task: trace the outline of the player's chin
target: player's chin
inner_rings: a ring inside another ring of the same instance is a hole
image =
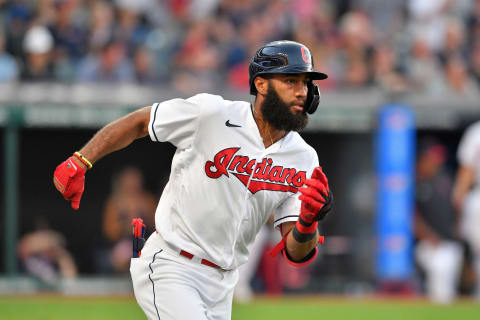
[[[297,114],[294,114],[294,119],[291,119],[294,121],[292,121],[290,130],[297,131],[302,131],[307,126],[308,122],[308,116],[306,113],[302,112],[301,112]]]
[[[293,109],[293,107],[292,106],[291,112],[293,117],[297,119],[304,119],[308,118],[308,115],[306,113],[303,108],[299,108]]]

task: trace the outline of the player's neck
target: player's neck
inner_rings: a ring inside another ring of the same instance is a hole
[[[282,130],[275,129],[271,124],[264,120],[263,115],[260,109],[260,105],[256,103],[252,107],[253,115],[263,141],[265,148],[267,148],[285,136],[286,132]]]

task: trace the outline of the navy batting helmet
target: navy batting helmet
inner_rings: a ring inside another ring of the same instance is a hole
[[[308,48],[302,44],[297,42],[283,40],[269,43],[259,49],[252,58],[249,67],[249,74],[250,92],[253,96],[257,94],[257,90],[254,83],[254,79],[258,76],[264,74],[308,74],[311,80],[322,80],[327,78],[327,75],[314,69],[313,59]],[[319,90],[317,85],[310,81],[308,85],[308,89],[307,100],[305,104],[305,111],[311,114],[314,113],[318,106],[320,98]]]

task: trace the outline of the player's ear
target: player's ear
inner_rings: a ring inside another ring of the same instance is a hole
[[[268,84],[268,79],[265,78],[261,76],[257,76],[254,80],[254,83],[258,92],[258,94],[262,95],[266,95],[268,88],[269,82]]]

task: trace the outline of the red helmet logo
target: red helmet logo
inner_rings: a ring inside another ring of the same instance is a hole
[[[311,64],[311,57],[310,53],[306,48],[302,46],[301,49],[302,57],[304,62],[310,64]]]

